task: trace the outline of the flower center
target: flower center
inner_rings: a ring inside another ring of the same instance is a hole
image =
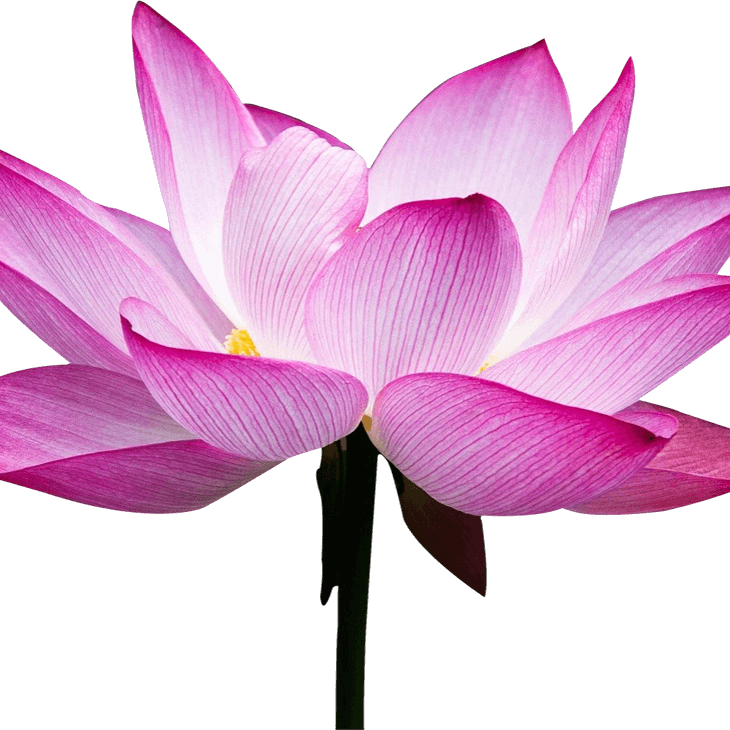
[[[231,333],[225,338],[225,348],[228,353],[238,355],[259,357],[260,355],[248,331],[244,329],[233,329]]]

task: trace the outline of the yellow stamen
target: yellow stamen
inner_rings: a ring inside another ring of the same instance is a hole
[[[225,347],[227,352],[231,354],[247,356],[254,356],[259,357],[260,355],[248,331],[244,329],[234,329],[225,339]]]
[[[477,374],[484,372],[487,368],[493,365],[498,361],[498,357],[495,355],[491,355],[486,361],[479,369]]]

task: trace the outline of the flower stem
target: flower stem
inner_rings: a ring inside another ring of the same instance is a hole
[[[325,603],[333,586],[338,585],[338,616],[336,690],[336,729],[361,730],[364,726],[364,692],[366,627],[377,459],[378,453],[370,441],[362,425],[336,445],[323,449],[322,465],[317,475],[323,504],[323,567],[322,602]]]

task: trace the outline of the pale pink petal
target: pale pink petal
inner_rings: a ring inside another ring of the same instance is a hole
[[[518,307],[519,318],[508,331],[498,350],[510,353],[550,316],[580,280],[590,264],[605,229],[621,167],[634,93],[634,72],[630,59],[615,86],[586,118],[558,158],[534,224],[523,246],[524,272]]]
[[[218,340],[173,279],[159,264],[153,266],[132,251],[110,232],[86,216],[78,209],[28,178],[0,164],[0,261],[34,281],[120,350],[126,349],[118,317],[119,303],[126,297],[135,296],[149,302],[162,311],[200,347],[209,347]]]
[[[262,358],[204,352],[167,347],[151,341],[134,331],[128,320],[123,320],[128,345],[140,375],[154,397],[173,418],[209,443],[228,452],[263,461],[276,461],[330,444],[355,429],[362,416],[367,400],[366,392],[361,383],[348,374],[313,365]]]
[[[499,203],[478,194],[468,198],[409,203],[387,212],[369,224],[337,252],[312,287],[307,307],[307,329],[318,361],[356,375],[366,385],[372,398],[389,381],[412,372],[439,370],[475,374],[506,325],[516,298],[520,272],[519,243],[509,216]]]
[[[365,210],[367,173],[364,161],[354,152],[335,147],[306,129],[295,127],[284,131],[266,148],[245,153],[230,189],[224,225],[224,260],[229,287],[239,314],[239,321],[244,322],[260,353],[270,357],[299,360],[312,360],[312,353],[304,329],[304,313],[306,294],[313,280],[345,240],[354,234]]]
[[[224,209],[227,193],[242,154],[248,148],[266,144],[252,118],[223,76],[203,52],[185,35],[144,3],[137,3],[133,20],[134,58],[140,102],[172,234],[185,262],[214,299],[227,306],[221,250],[221,239]]]
[[[0,378],[0,479],[78,502],[120,510],[143,512],[177,512],[200,508],[221,497],[275,465],[240,458],[223,452],[197,439],[167,416],[139,381],[122,375],[86,366],[67,365],[41,368],[13,373]]]
[[[0,262],[0,301],[22,322],[52,348],[71,363],[90,365],[111,370],[136,377],[136,370],[129,356],[92,328],[48,292],[20,273]]]
[[[194,342],[176,327],[158,310],[148,303],[136,298],[130,297],[121,302],[119,310],[121,316],[134,323],[136,331],[148,339],[164,346],[187,349],[196,349]],[[224,352],[223,342],[220,346],[210,351],[219,352]]]
[[[730,429],[688,415],[665,407],[639,402],[627,409],[632,412],[670,414],[678,421],[677,433],[667,446],[644,468],[640,470],[621,486],[592,500],[569,507],[574,511],[592,514],[623,514],[660,511],[684,506],[730,492]]]
[[[111,215],[140,241],[145,248],[152,252],[167,272],[171,274],[180,287],[208,324],[212,332],[222,341],[234,326],[203,288],[182,259],[169,231],[153,223],[118,209],[105,208]]]
[[[251,115],[257,127],[267,144],[283,131],[294,126],[303,127],[313,132],[330,144],[345,149],[351,149],[350,147],[329,133],[294,117],[266,108],[251,104],[244,105]]]
[[[517,388],[538,397],[605,413],[614,413],[634,402],[730,334],[730,278],[721,277],[726,283],[673,296],[603,318],[522,351],[486,369],[482,377]]]
[[[550,511],[593,497],[621,484],[656,455],[676,430],[676,422],[672,416],[655,414],[652,430],[608,416],[543,400],[495,383],[464,376],[442,373],[410,375],[390,383],[378,395],[374,407],[371,437],[378,449],[407,477],[438,501],[466,513],[482,515],[524,515]]]
[[[531,338],[531,343],[544,340],[558,332],[577,311],[662,252],[693,233],[714,223],[730,213],[730,187],[662,196],[638,202],[614,211],[610,215],[604,234],[588,269],[578,285],[557,311]]]
[[[373,165],[370,177],[370,203],[365,220],[371,220],[385,211],[403,202],[451,197],[465,197],[476,192],[492,197],[506,207],[523,241],[529,232],[554,164],[572,131],[569,104],[564,85],[545,43],[541,42],[451,78],[430,94],[408,115],[391,136]]]

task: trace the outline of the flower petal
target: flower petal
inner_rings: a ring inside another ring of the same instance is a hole
[[[329,133],[294,117],[263,107],[251,104],[245,104],[246,108],[251,115],[267,145],[283,131],[294,126],[303,127],[313,132],[325,140],[331,145],[345,149],[351,149],[350,147]]]
[[[83,214],[79,209],[28,178],[0,164],[0,239],[3,243],[0,260],[36,283],[121,350],[126,350],[118,318],[119,303],[126,297],[135,296],[148,301],[169,314],[173,322],[202,348],[218,341],[202,318],[169,274],[158,264],[151,265],[126,246],[108,230]]]
[[[365,389],[356,379],[348,374],[310,364],[172,348],[153,342],[137,333],[127,319],[122,319],[129,349],[141,376],[153,396],[174,419],[209,443],[228,452],[263,461],[279,460],[329,444],[354,430],[362,416],[367,400]]]
[[[688,415],[665,407],[643,402],[639,402],[630,407],[628,411],[669,414],[678,420],[678,431],[667,446],[644,468],[638,471],[623,485],[592,500],[571,506],[571,510],[588,514],[628,514],[660,511],[681,507],[730,492],[730,429]]]
[[[171,274],[182,290],[204,319],[215,336],[222,341],[230,332],[233,326],[230,321],[205,291],[183,260],[168,230],[151,222],[118,209],[106,208],[109,213],[122,225],[131,232],[144,247],[153,252],[166,271]]]
[[[590,264],[605,229],[621,167],[634,93],[634,78],[633,63],[629,60],[615,86],[587,117],[565,147],[557,161],[532,229],[523,246],[524,272],[518,310],[521,314],[516,322],[508,331],[498,350],[510,353],[555,310],[580,280]]]
[[[730,334],[730,278],[721,277],[726,283],[673,296],[603,318],[522,351],[488,368],[481,376],[517,388],[533,395],[576,407],[587,408],[605,413],[614,413],[634,402]]]
[[[185,35],[144,3],[137,3],[133,19],[134,58],[140,102],[164,201],[167,209],[171,232],[185,262],[211,296],[230,313],[231,304],[227,297],[221,250],[221,239],[224,209],[229,188],[243,151],[249,148],[264,146],[265,142],[251,116],[223,76],[202,51]]]
[[[538,341],[544,340],[556,332],[581,308],[665,250],[703,228],[730,214],[730,187],[659,196],[612,211],[606,229],[589,268],[578,285],[552,317],[540,328]]]
[[[63,498],[112,509],[141,512],[177,512],[200,508],[221,497],[275,465],[243,459],[225,453],[197,439],[169,418],[155,402],[140,382],[122,375],[86,366],[66,365],[40,368],[13,373],[0,378],[0,478]]]
[[[332,146],[309,130],[297,127],[284,131],[266,148],[245,153],[232,184],[226,209],[223,251],[229,286],[240,317],[261,353],[271,357],[311,361],[312,356],[304,328],[305,297],[312,281],[343,242],[354,234],[365,210],[367,175],[365,163],[355,152]]]
[[[307,329],[317,360],[356,375],[364,383],[373,397],[387,382],[411,372],[441,370],[475,374],[507,322],[516,297],[520,271],[520,256],[516,232],[505,210],[498,203],[478,194],[468,198],[409,203],[387,212],[368,225],[340,249],[323,270],[311,290],[307,306]]]
[[[541,42],[451,78],[426,97],[403,121],[391,136],[373,165],[370,176],[370,202],[366,218],[367,222],[396,205],[411,201],[469,195],[478,192],[498,200],[509,212],[523,241],[528,234],[555,162],[572,132],[569,104],[564,85],[545,43]]]
[[[380,451],[406,476],[435,499],[455,509],[474,515],[519,515],[546,512],[593,497],[619,485],[657,454],[677,428],[672,416],[655,414],[652,431],[616,418],[539,399],[496,383],[443,372],[410,375],[390,383],[378,395],[374,408],[371,438]]]
[[[129,356],[110,342],[87,324],[47,291],[20,273],[0,262],[0,301],[22,322],[52,348],[71,363],[90,365],[111,370],[135,377],[136,371]]]

